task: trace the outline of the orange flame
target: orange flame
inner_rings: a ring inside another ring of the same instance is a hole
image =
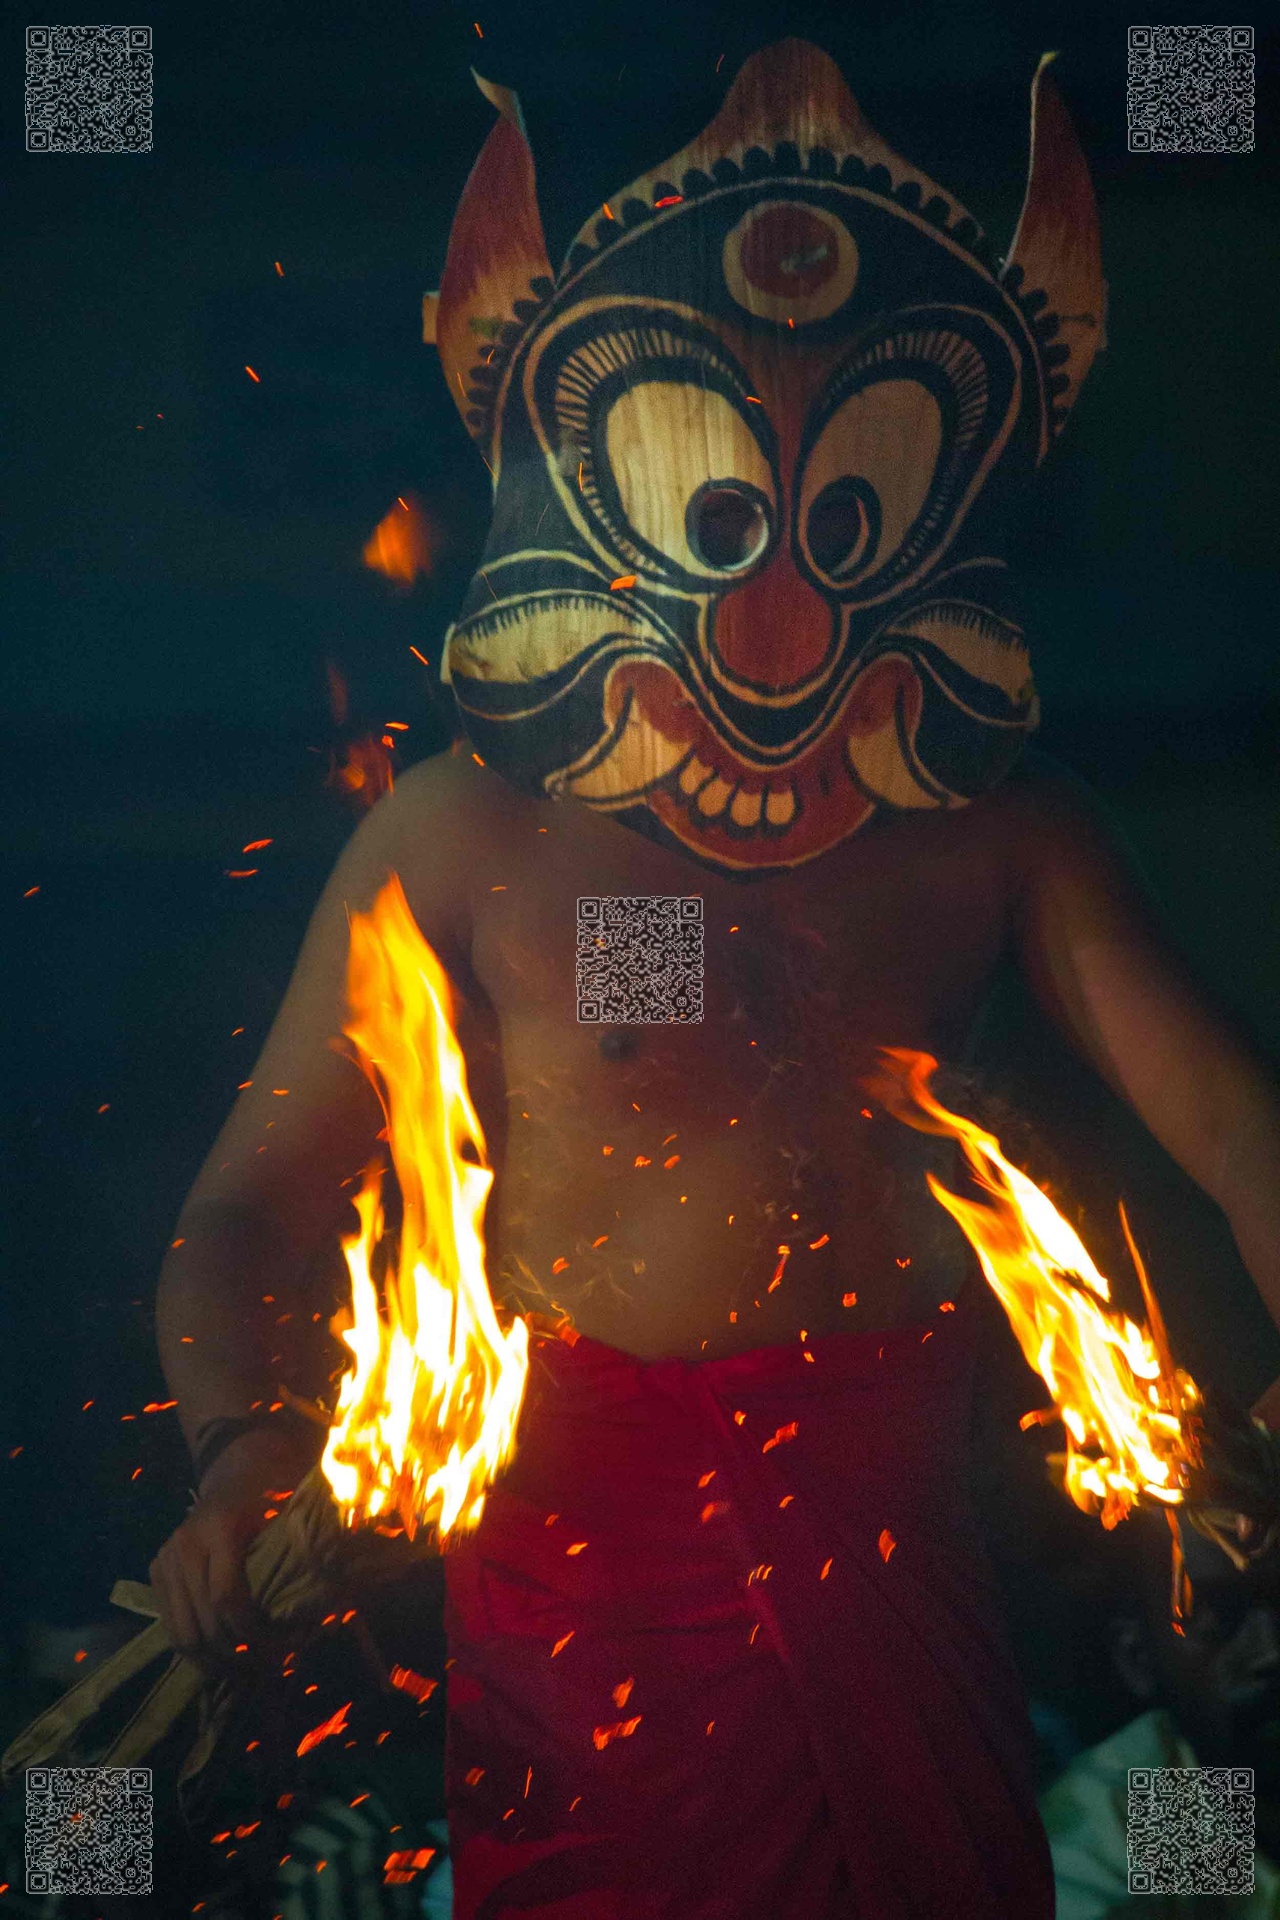
[[[391,751],[380,738],[369,735],[349,741],[343,748],[341,758],[331,752],[327,784],[353,799],[358,812],[370,807],[394,788]]]
[[[434,564],[436,541],[432,525],[415,495],[397,496],[396,503],[380,522],[363,548],[362,557],[365,565],[406,588],[410,587],[418,575],[429,576]]]
[[[959,1142],[977,1182],[993,1204],[976,1203],[951,1192],[929,1173],[927,1185],[973,1245],[987,1280],[1003,1306],[1028,1364],[1042,1376],[1056,1408],[1035,1419],[1061,1418],[1067,1434],[1062,1483],[1076,1505],[1112,1528],[1143,1499],[1169,1509],[1184,1501],[1187,1468],[1197,1463],[1198,1444],[1192,1420],[1203,1401],[1192,1377],[1173,1365],[1145,1273],[1137,1264],[1153,1328],[1141,1327],[1109,1305],[1111,1289],[1076,1234],[1041,1190],[1003,1157],[994,1136],[939,1104],[927,1084],[938,1063],[928,1055],[904,1049],[880,1049],[883,1069],[866,1084],[896,1117],[919,1131],[950,1136]]]
[[[371,734],[346,740],[339,751],[331,749],[326,785],[340,791],[353,801],[357,811],[365,811],[395,787],[391,761],[395,740],[385,730],[380,737]],[[347,725],[350,705],[348,687],[344,676],[333,661],[326,661],[325,666],[330,710],[336,726],[342,728]]]
[[[432,1525],[441,1541],[455,1527],[470,1528],[480,1519],[487,1487],[512,1450],[527,1371],[528,1329],[522,1318],[500,1326],[484,1274],[483,1213],[494,1174],[486,1162],[483,1131],[467,1090],[464,1061],[455,1037],[449,981],[411,914],[399,878],[393,874],[368,913],[351,916],[346,1033],[385,1110],[389,1148],[404,1207],[398,1248],[385,1241],[380,1167],[368,1169],[356,1204],[360,1230],[342,1242],[352,1284],[352,1325],[342,1335],[355,1363],[344,1379],[322,1466],[344,1520],[349,1526],[398,1515],[411,1539],[420,1525]],[[386,1269],[384,1315],[373,1277],[375,1258]]]

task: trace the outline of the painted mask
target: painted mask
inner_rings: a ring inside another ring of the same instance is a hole
[[[827,55],[791,39],[749,59],[710,126],[683,151],[615,197],[581,230],[556,278],[547,263],[529,148],[514,94],[480,81],[500,113],[455,214],[441,290],[424,301],[424,329],[494,479],[494,514],[483,560],[448,638],[442,669],[479,757],[525,792],[578,799],[727,876],[754,878],[814,859],[884,812],[960,807],[1003,777],[1037,720],[1037,701],[1005,554],[1017,510],[1104,338],[1096,207],[1086,166],[1045,59],[1033,80],[1031,162],[1025,203],[1007,262],[999,261],[964,208],[880,141]]]

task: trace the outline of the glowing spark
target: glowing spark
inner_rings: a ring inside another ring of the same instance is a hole
[[[389,1678],[392,1685],[416,1700],[421,1704],[430,1698],[436,1689],[438,1684],[435,1680],[422,1676],[410,1668],[399,1665],[393,1665],[390,1671]]]
[[[347,1702],[329,1718],[307,1733],[297,1747],[298,1756],[305,1754],[324,1740],[347,1730],[346,1716],[354,1702]]]
[[[638,1715],[634,1718],[616,1723],[611,1726],[594,1728],[592,1738],[597,1751],[603,1751],[614,1739],[631,1737],[639,1725],[642,1717]]]

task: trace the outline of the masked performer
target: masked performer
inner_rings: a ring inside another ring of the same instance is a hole
[[[280,1380],[281,1313],[310,1319],[306,1274],[335,1233],[383,1119],[363,1078],[326,1044],[343,1026],[348,910],[366,910],[392,870],[457,989],[460,1034],[498,1175],[487,1224],[494,1296],[522,1309],[568,1309],[562,1333],[536,1339],[514,1463],[447,1562],[451,1795],[457,1920],[816,1920],[817,1915],[1049,1920],[1053,1877],[1032,1790],[1029,1724],[964,1492],[963,1448],[982,1288],[939,1251],[911,1134],[865,1109],[859,1081],[884,1043],[957,1057],[1003,955],[1014,955],[1044,1008],[1228,1216],[1247,1264],[1280,1320],[1280,1103],[1260,1064],[1186,976],[1087,795],[1022,752],[1037,708],[1007,555],[1015,516],[1103,341],[1104,284],[1089,174],[1045,62],[1035,77],[1027,200],[1004,261],[952,197],[882,143],[826,55],[790,40],[749,60],[706,131],[595,214],[552,275],[517,101],[484,83],[500,115],[466,187],[425,329],[494,481],[493,529],[443,662],[468,741],[406,775],[355,835],[321,902],[273,1034],[184,1209],[160,1289],[161,1352],[203,1475],[197,1506],[152,1569],[176,1637],[208,1653],[245,1625],[238,1569],[268,1488],[315,1452],[305,1435],[245,1413]],[[620,911],[631,914],[623,976],[596,992],[591,913],[616,960]],[[669,994],[671,965],[705,940],[704,996]]]

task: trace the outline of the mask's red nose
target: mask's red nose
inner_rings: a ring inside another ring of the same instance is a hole
[[[730,671],[744,679],[784,689],[804,681],[819,669],[833,644],[834,610],[799,573],[786,547],[781,543],[763,570],[741,586],[728,592],[714,614],[713,645]]]

